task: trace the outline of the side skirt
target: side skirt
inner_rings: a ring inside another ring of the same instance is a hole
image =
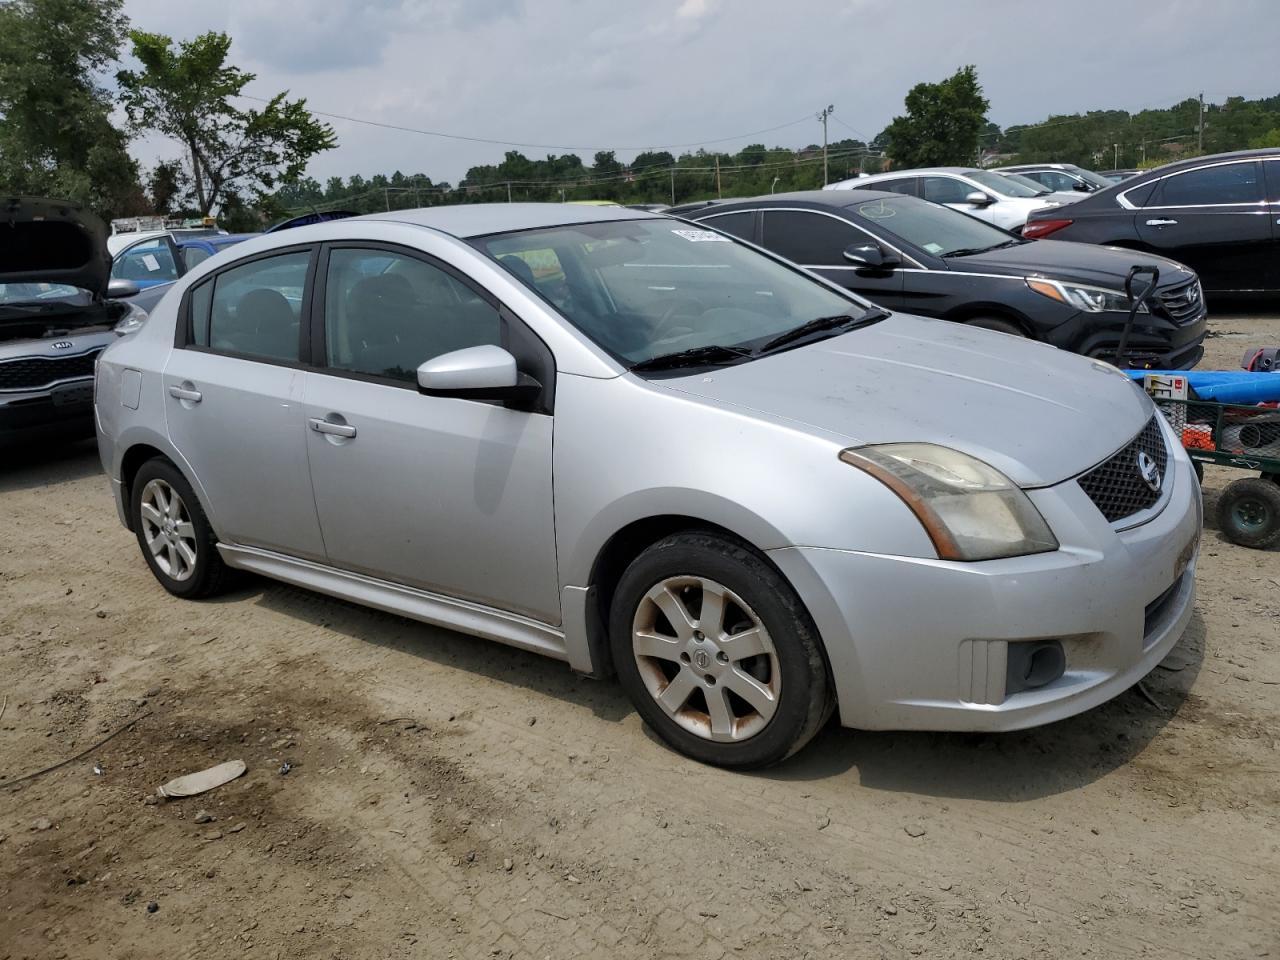
[[[218,543],[217,548],[228,566],[257,573],[267,577],[433,625],[492,640],[563,661],[569,660],[564,633],[558,629],[530,618],[478,604],[255,548]]]

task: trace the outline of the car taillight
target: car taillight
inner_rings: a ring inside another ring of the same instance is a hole
[[[1062,229],[1072,224],[1074,220],[1068,219],[1044,219],[1042,220],[1028,221],[1022,231],[1022,237],[1029,239],[1036,239],[1045,237]]]

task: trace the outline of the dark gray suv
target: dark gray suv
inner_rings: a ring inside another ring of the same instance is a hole
[[[148,314],[136,306],[119,299],[138,293],[135,283],[109,282],[110,260],[106,245],[106,228],[99,218],[68,201],[26,198],[0,199],[0,445],[26,440],[93,435],[93,368],[99,354],[111,341],[140,327]]]

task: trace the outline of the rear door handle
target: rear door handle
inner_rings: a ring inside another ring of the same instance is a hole
[[[202,393],[197,390],[184,387],[177,385],[171,385],[168,389],[170,396],[180,400],[196,403],[202,401]]]
[[[321,418],[310,418],[309,422],[313,431],[345,438],[354,438],[357,433],[356,427],[343,423],[337,423]]]
[[[1175,219],[1148,219],[1145,225],[1152,226],[1175,225],[1179,222]]]

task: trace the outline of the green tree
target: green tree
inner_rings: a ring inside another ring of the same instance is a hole
[[[894,164],[899,167],[919,167],[943,165],[972,165],[976,159],[980,135],[985,126],[989,101],[984,97],[974,66],[961,67],[954,75],[938,83],[919,83],[905,97],[906,115],[895,117],[883,134]]]
[[[104,217],[143,212],[137,165],[127,153],[127,137],[110,122],[111,98],[97,80],[117,55],[126,30],[120,0],[13,0],[0,4],[0,172],[0,181],[9,192],[62,197],[84,204]]]
[[[151,172],[148,181],[148,193],[152,210],[157,214],[168,215],[177,212],[180,199],[186,188],[187,184],[185,173],[180,164],[172,161],[160,161]]]
[[[285,92],[276,95],[260,108],[240,108],[231,103],[256,76],[227,63],[231,40],[225,33],[209,32],[175,45],[169,37],[135,30],[129,33],[135,57],[142,63],[142,71],[121,71],[117,75],[125,108],[134,128],[153,130],[180,142],[184,148],[183,165],[189,177],[196,205],[202,214],[243,203],[247,192],[257,201],[279,184],[291,184],[302,175],[310,158],[338,143],[331,127],[313,118],[302,99],[289,101]]]

